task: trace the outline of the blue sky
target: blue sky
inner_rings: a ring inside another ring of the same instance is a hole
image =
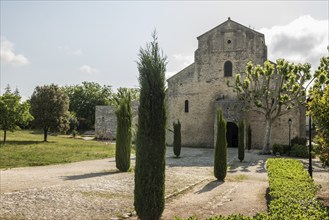
[[[84,81],[92,81],[105,85],[111,85],[115,89],[119,87],[138,87],[138,74],[136,62],[139,49],[151,40],[151,34],[155,27],[158,33],[160,46],[168,57],[167,76],[173,75],[193,61],[194,52],[197,48],[197,42],[196,37],[225,21],[229,16],[233,20],[265,34],[268,51],[268,58],[274,60],[280,57],[296,62],[309,62],[314,66],[318,65],[320,57],[328,54],[328,28],[329,8],[328,1],[219,1],[215,2],[193,1],[188,2],[162,1],[46,1],[1,1],[1,94],[6,85],[10,84],[12,89],[18,88],[24,98],[28,98],[32,93],[35,86],[53,83],[61,85],[69,85],[78,84]]]

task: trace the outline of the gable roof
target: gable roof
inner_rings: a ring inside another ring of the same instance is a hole
[[[199,36],[197,38],[199,41],[199,38],[203,37],[204,35],[208,34],[213,31],[221,27],[222,26],[224,26],[229,23],[232,23],[242,27],[248,29],[255,34],[264,36],[264,34],[256,31],[239,23],[234,21],[229,18],[231,17],[228,17],[228,20],[215,27]]]

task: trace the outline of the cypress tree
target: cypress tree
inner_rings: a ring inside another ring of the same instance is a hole
[[[252,138],[252,130],[250,125],[248,125],[247,132],[247,146],[248,152],[251,148]]]
[[[176,157],[179,157],[180,156],[181,148],[181,124],[179,120],[178,121],[176,124],[175,122],[173,123],[174,131],[174,141],[173,145],[174,155],[175,153]]]
[[[238,140],[238,158],[240,161],[240,162],[244,160],[244,150],[245,146],[244,141],[244,124],[243,120],[240,120],[239,123]]]
[[[217,109],[217,134],[214,159],[214,173],[215,177],[219,180],[224,181],[227,171],[227,150],[226,129],[226,122],[224,118],[223,113],[221,109]]]
[[[139,219],[144,220],[159,220],[164,209],[165,202],[164,198],[165,188],[165,147],[166,142],[165,138],[166,124],[165,99],[165,82],[166,58],[161,52],[157,40],[155,31],[153,36],[153,41],[147,45],[145,49],[141,48],[139,53],[138,68],[139,72],[140,94],[140,102],[138,116],[138,124],[136,148],[135,182],[134,199],[134,206]]]
[[[118,104],[116,112],[117,119],[117,123],[116,146],[116,167],[121,171],[125,172],[129,170],[130,166],[130,158],[131,148],[132,134],[131,130],[132,122],[131,99],[130,93],[129,92],[121,96]]]

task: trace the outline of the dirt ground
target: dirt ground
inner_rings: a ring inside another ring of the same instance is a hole
[[[135,219],[133,202],[134,172],[122,173],[116,170],[114,157],[109,159],[97,160],[58,165],[0,170],[0,219],[117,219],[126,218]],[[183,217],[196,216],[201,219],[218,214],[226,215],[237,213],[251,216],[259,212],[266,212],[266,191],[268,187],[266,168],[265,164],[268,156],[258,155],[256,151],[246,152],[245,160],[241,163],[237,159],[237,149],[228,149],[228,156],[229,167],[225,182],[216,181],[213,175],[213,149],[183,148],[181,155],[178,159],[173,156],[172,148],[168,146],[166,158],[166,204],[162,219],[171,219],[175,216]],[[328,199],[329,185],[329,171],[321,168],[315,160],[314,165],[314,180],[321,186],[319,197],[323,199]],[[134,158],[132,158],[132,166],[134,166]]]

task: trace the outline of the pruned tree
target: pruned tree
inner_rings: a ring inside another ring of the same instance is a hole
[[[145,49],[141,48],[139,54],[139,59],[137,63],[139,72],[140,94],[140,102],[138,114],[138,123],[136,153],[135,180],[134,201],[135,210],[140,220],[159,220],[164,209],[164,196],[165,190],[164,186],[165,180],[165,150],[166,142],[165,138],[166,130],[165,91],[165,84],[166,58],[161,52],[158,43],[155,31],[153,37],[153,41],[147,45]]]
[[[51,85],[37,86],[34,91],[32,95],[30,100],[31,108],[31,113],[34,118],[34,125],[39,128],[43,129],[44,135],[44,140],[46,143],[49,129],[58,130],[66,129],[69,127],[65,124],[69,123],[68,117],[69,115],[68,109],[69,107],[69,101],[68,97],[61,88],[56,85],[52,84]]]
[[[16,93],[11,93],[10,89],[5,92],[1,97],[0,95],[0,129],[4,131],[4,135],[3,144],[5,144],[6,143],[7,131],[11,131],[12,132],[20,128],[16,125],[18,124],[22,125],[26,124],[32,120],[33,118],[29,111],[30,107],[29,103],[25,102],[21,103],[21,97]]]
[[[316,78],[314,82],[314,86],[310,89],[310,95],[308,105],[308,115],[312,117],[314,123],[317,129],[317,133],[316,140],[319,145],[318,154],[319,152],[319,157],[323,164],[323,166],[329,166],[329,57],[322,57],[320,63],[320,64],[314,75]]]
[[[129,91],[125,91],[127,92],[121,93],[120,98],[118,102],[116,113],[117,121],[116,146],[116,167],[121,171],[125,172],[129,170],[130,166],[130,158],[132,138],[132,129],[131,131],[132,123],[132,119],[131,100],[131,96]]]
[[[216,113],[217,119],[217,135],[215,148],[214,159],[214,176],[219,180],[224,181],[225,178],[227,173],[227,149],[226,128],[226,121],[224,118],[223,113],[221,109],[218,109]]]
[[[298,108],[300,104],[304,104],[305,102],[306,88],[309,86],[305,84],[311,81],[310,64],[298,64],[290,63],[283,59],[278,59],[276,64],[266,61],[264,62],[264,66],[256,65],[249,61],[246,67],[246,73],[243,75],[237,74],[235,79],[234,90],[237,94],[240,100],[244,101],[246,109],[251,109],[258,112],[264,116],[265,122],[265,126],[263,144],[263,153],[270,153],[270,137],[272,125],[276,120],[279,117],[287,113],[293,109]]]

